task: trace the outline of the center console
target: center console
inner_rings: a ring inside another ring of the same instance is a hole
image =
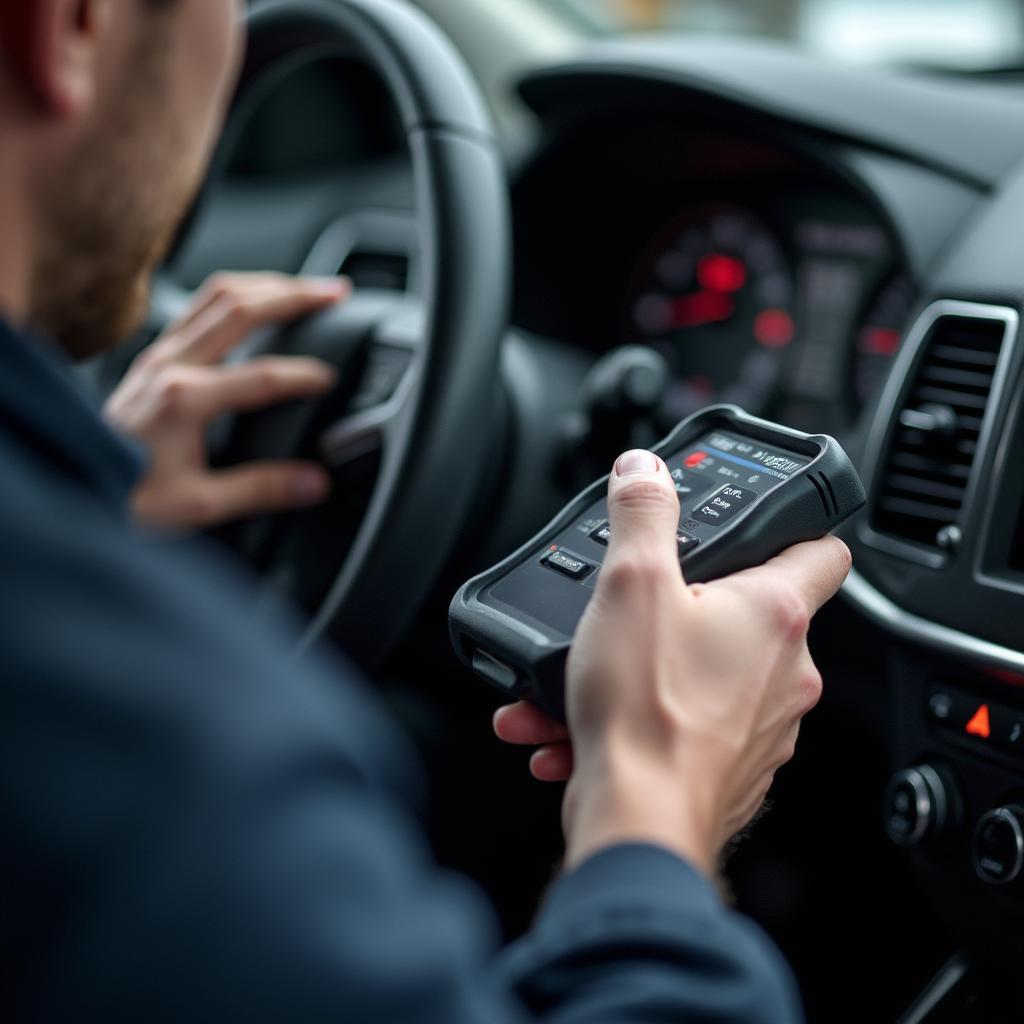
[[[861,462],[869,497],[867,507],[846,536],[854,549],[856,570],[844,591],[849,602],[898,640],[888,656],[892,774],[882,802],[882,824],[891,841],[904,849],[937,915],[963,945],[964,962],[997,972],[1004,989],[1024,956],[1024,460],[1023,363],[1017,311],[1011,307],[943,301],[926,308],[909,336],[876,412]]]

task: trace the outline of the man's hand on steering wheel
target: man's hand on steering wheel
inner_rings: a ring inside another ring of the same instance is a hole
[[[253,462],[223,470],[210,469],[205,430],[219,415],[261,408],[285,401],[322,395],[336,381],[334,369],[316,358],[262,356],[240,364],[223,364],[224,357],[256,330],[311,314],[347,298],[352,286],[343,279],[301,279],[263,272],[259,274],[219,274],[211,277],[197,294],[188,311],[137,358],[105,406],[104,415],[113,428],[146,444],[150,458],[149,470],[133,497],[133,509],[140,524],[163,528],[207,528],[241,517],[316,504],[327,496],[331,482],[326,472],[315,464],[296,461]]]

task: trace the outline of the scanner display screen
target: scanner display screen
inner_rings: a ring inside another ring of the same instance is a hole
[[[809,460],[793,453],[765,446],[736,434],[715,430],[667,461],[680,497],[682,527],[693,530],[698,524],[713,527],[722,525],[759,498],[787,480],[797,471],[807,465]]]

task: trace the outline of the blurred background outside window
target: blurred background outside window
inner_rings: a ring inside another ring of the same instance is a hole
[[[1024,5],[1018,0],[542,0],[602,29],[612,31],[670,31],[760,35],[791,41],[807,48],[842,60],[889,64],[911,63],[970,69],[1021,64],[1024,51]]]
[[[483,87],[503,129],[512,136],[528,129],[529,122],[514,98],[512,85],[524,69],[570,56],[581,42],[624,35],[673,34],[692,39],[707,35],[761,38],[796,46],[831,61],[944,72],[995,71],[1014,74],[1024,73],[1024,0],[412,0],[437,20],[465,55]]]

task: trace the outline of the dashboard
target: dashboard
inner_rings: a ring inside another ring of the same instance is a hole
[[[839,432],[849,427],[881,387],[916,303],[916,285],[898,240],[883,213],[809,149],[732,133],[660,118],[626,127],[612,119],[551,153],[520,182],[518,321],[523,327],[569,340],[598,353],[626,344],[647,345],[666,359],[673,379],[661,414],[665,428],[713,401],[733,402],[756,413],[773,415],[801,428]]]
[[[708,198],[670,218],[638,259],[623,308],[623,339],[649,345],[663,354],[673,370],[673,386],[668,399],[670,414],[678,419],[716,400],[762,410],[779,400],[840,406],[844,414],[855,416],[878,390],[901,340],[914,303],[913,282],[899,265],[885,229],[829,196],[778,193],[770,207],[749,204],[742,192],[735,198]]]

